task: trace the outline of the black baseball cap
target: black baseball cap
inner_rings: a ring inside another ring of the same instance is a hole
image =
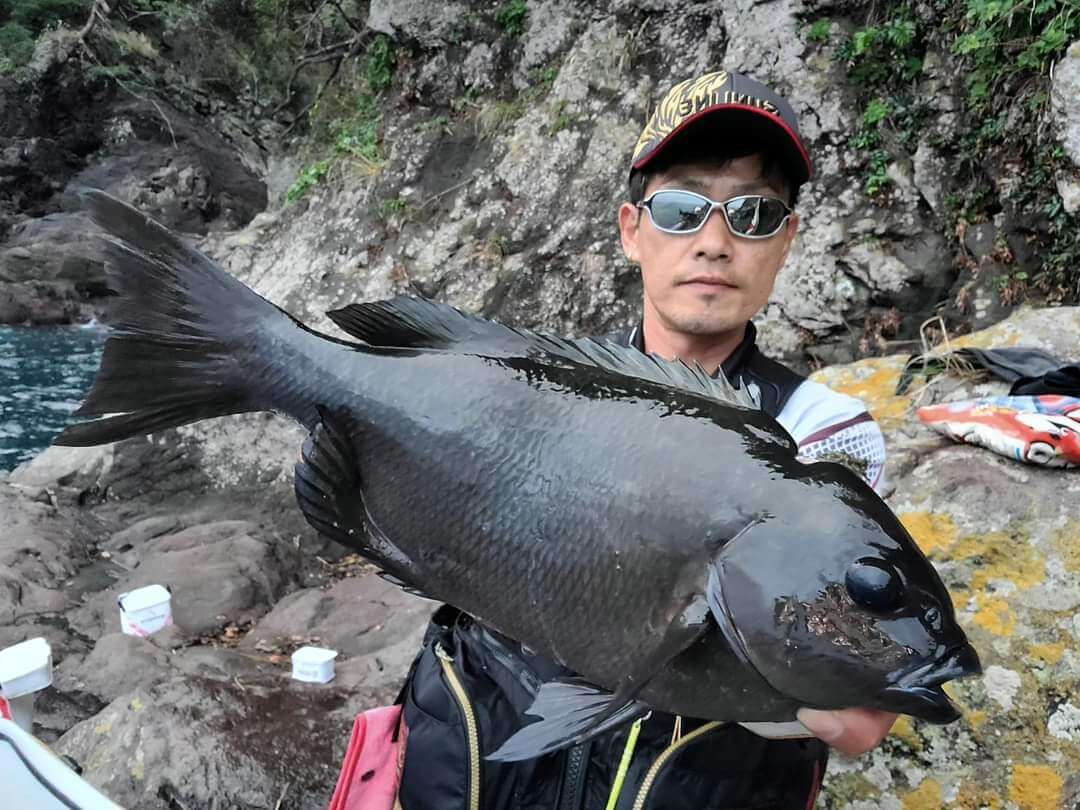
[[[767,122],[775,126],[773,142],[781,152],[784,161],[796,174],[797,183],[801,185],[811,177],[813,172],[811,160],[802,140],[794,110],[784,98],[763,84],[745,75],[724,69],[680,82],[666,93],[652,114],[634,149],[631,161],[631,171],[643,169],[663,152],[686,128],[707,118],[710,123],[726,123],[724,117],[746,121]]]

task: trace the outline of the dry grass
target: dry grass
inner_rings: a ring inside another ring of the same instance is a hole
[[[908,361],[908,366],[923,369],[912,375],[927,377],[921,386],[908,390],[911,411],[932,400],[934,391],[941,387],[942,381],[948,378],[959,379],[972,383],[985,379],[987,372],[964,357],[952,343],[943,318],[936,316],[923,322],[920,327],[920,342],[922,350]]]

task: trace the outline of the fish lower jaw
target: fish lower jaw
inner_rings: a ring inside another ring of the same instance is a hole
[[[931,722],[941,724],[951,723],[960,718],[962,712],[948,696],[939,684],[934,686],[897,686],[886,688],[878,707],[888,711],[907,714]]]
[[[982,670],[976,651],[967,643],[953,649],[945,656],[908,673],[895,684],[884,689],[880,708],[903,713],[935,723],[950,723],[962,716],[960,710],[944,691],[941,685],[951,680],[980,674]]]

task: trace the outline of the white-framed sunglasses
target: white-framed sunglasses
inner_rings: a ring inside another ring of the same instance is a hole
[[[748,239],[763,239],[771,237],[781,230],[793,212],[785,202],[775,197],[759,195],[743,195],[720,201],[715,201],[695,192],[675,189],[664,189],[655,192],[648,198],[638,203],[637,207],[646,209],[653,224],[657,229],[666,233],[679,235],[695,233],[702,228],[714,209],[720,209],[730,231],[737,236]]]

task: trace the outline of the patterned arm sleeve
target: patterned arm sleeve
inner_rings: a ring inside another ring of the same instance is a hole
[[[841,461],[858,470],[864,478],[879,494],[885,490],[884,471],[886,452],[882,431],[860,400],[836,392],[818,383],[807,381],[800,385],[788,400],[778,419],[798,444],[800,456],[810,459]]]

